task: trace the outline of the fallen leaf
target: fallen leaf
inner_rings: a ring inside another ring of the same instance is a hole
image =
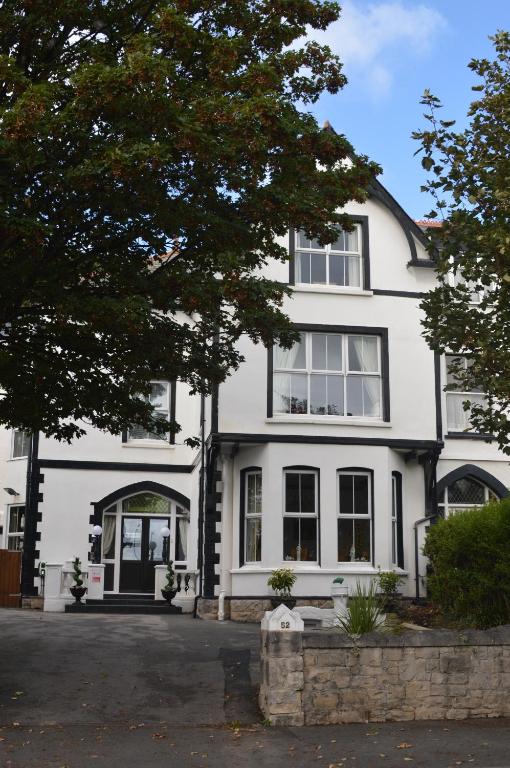
[[[153,739],[165,739],[166,737],[166,735],[165,734],[157,733],[153,733],[152,736]]]
[[[404,742],[400,743],[402,744],[397,745],[396,749],[406,749],[414,747],[412,746],[414,745]]]

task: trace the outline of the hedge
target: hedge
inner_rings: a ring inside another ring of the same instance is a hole
[[[499,502],[494,502],[482,507],[456,513],[444,520],[440,520],[429,528],[423,552],[430,559],[430,574],[427,580],[428,593],[432,601],[439,606],[444,613],[475,627],[483,628],[510,623],[510,498]]]

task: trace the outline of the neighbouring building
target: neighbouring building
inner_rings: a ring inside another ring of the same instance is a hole
[[[267,349],[244,338],[240,344],[246,361],[208,400],[190,394],[182,382],[154,381],[150,400],[161,413],[175,414],[183,431],[163,440],[136,427],[119,437],[91,429],[71,446],[42,436],[3,430],[0,435],[3,523],[0,547],[23,551],[21,594],[31,596],[40,590],[39,563],[63,566],[78,555],[86,565],[91,553],[93,525],[101,525],[105,593],[154,593],[154,565],[163,561],[162,527],[170,528],[170,557],[208,611],[221,591],[229,598],[246,599],[256,612],[269,592],[266,581],[273,568],[290,565],[298,575],[294,593],[305,598],[328,598],[333,578],[341,573],[350,584],[383,570],[396,569],[404,576],[406,594],[424,593],[425,562],[420,552],[428,519],[509,495],[510,475],[508,460],[488,439],[471,431],[461,402],[484,394],[448,391],[447,359],[434,354],[421,336],[419,298],[436,284],[434,265],[426,251],[424,232],[377,181],[366,204],[348,205],[356,227],[349,233],[340,231],[336,242],[326,248],[296,232],[288,233],[289,262],[268,265],[269,276],[293,286],[285,309],[302,335],[292,350]],[[202,446],[197,451],[184,445],[185,437],[203,434]]]

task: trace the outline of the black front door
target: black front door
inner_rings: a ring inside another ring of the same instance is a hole
[[[169,526],[170,522],[168,518],[141,517],[123,516],[122,523],[120,578],[119,588],[121,592],[132,592],[153,593],[155,584],[154,566],[163,562],[163,538],[161,534],[161,529]]]

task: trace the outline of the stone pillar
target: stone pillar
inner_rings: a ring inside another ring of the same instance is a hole
[[[302,694],[304,686],[304,673],[302,635],[304,627],[303,621],[299,615],[282,604],[272,612],[267,612],[262,622],[261,655],[261,681],[259,699],[260,708],[266,718],[274,725],[300,726],[304,724],[304,715],[302,701]]]
[[[347,614],[348,588],[347,584],[341,584],[333,582],[331,589],[335,616],[339,615],[343,617]]]
[[[94,564],[90,563],[88,566],[88,576],[87,599],[103,600],[104,595],[104,578],[105,564]]]
[[[166,573],[167,567],[166,563],[161,565],[157,565],[154,567],[155,575],[155,592],[154,596],[155,600],[162,600],[163,598],[161,591],[166,583]]]
[[[62,573],[63,565],[46,563],[45,587],[44,592],[44,603],[43,610],[53,612],[64,612],[66,602],[71,602],[71,600],[66,600],[61,597]]]

